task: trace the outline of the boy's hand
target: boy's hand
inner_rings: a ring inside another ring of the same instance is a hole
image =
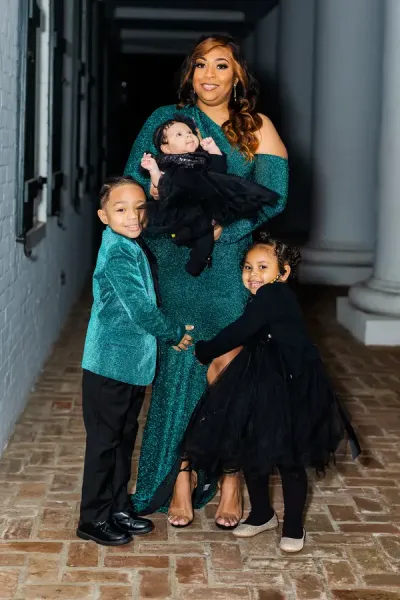
[[[220,150],[212,137],[208,137],[201,140],[200,144],[204,150],[210,154],[221,155],[223,155],[222,154],[221,150]]]
[[[157,164],[154,158],[148,153],[144,153],[142,158],[141,161],[141,165],[142,167],[150,172],[159,172],[159,169]]]
[[[183,337],[182,339],[177,346],[173,346],[173,349],[177,351],[186,350],[188,350],[189,346],[191,346],[193,342],[193,337],[186,333]],[[190,331],[194,329],[194,325],[186,325],[185,327],[186,331]]]

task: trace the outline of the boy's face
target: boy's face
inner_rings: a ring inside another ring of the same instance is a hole
[[[102,209],[98,210],[98,215],[101,221],[115,232],[131,239],[134,239],[140,236],[143,226],[142,222],[143,218],[143,209],[138,208],[145,203],[146,199],[145,193],[139,186],[131,184],[125,184],[115,187],[111,192],[108,200]]]
[[[176,122],[166,129],[164,136],[168,142],[161,145],[161,151],[165,154],[181,154],[195,152],[199,145],[199,139],[192,131],[189,126],[184,123]]]

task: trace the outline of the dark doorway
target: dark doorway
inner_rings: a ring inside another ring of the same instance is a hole
[[[108,175],[114,175],[121,174],[125,166],[133,142],[145,121],[155,109],[163,105],[174,104],[177,100],[177,91],[179,83],[179,72],[184,59],[182,55],[128,54],[115,53],[110,55],[109,105],[107,163]]]

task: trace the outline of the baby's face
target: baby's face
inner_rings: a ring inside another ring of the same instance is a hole
[[[165,136],[167,143],[161,145],[162,152],[166,154],[182,154],[194,152],[196,151],[199,145],[199,139],[191,130],[189,126],[184,123],[177,122],[168,127],[165,132]]]

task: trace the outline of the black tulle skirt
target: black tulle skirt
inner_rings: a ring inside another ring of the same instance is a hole
[[[242,469],[254,474],[265,474],[271,472],[275,466],[312,466],[321,470],[330,462],[347,429],[351,437],[353,456],[359,453],[359,446],[346,411],[332,389],[321,360],[317,358],[304,362],[302,373],[297,376],[287,374],[279,348],[273,343],[259,342],[242,350],[213,384],[209,386],[197,406],[188,425],[183,442],[183,455],[191,461],[194,470],[203,470],[208,473],[233,472]]]
[[[146,203],[146,211],[149,222],[148,229],[152,234],[169,233],[176,233],[185,228],[192,230],[194,239],[200,237],[208,231],[212,220],[223,226],[227,226],[242,218],[253,219],[258,217],[260,212],[267,207],[275,207],[279,199],[278,194],[256,183],[234,175],[230,175],[208,171],[200,171],[188,169],[177,169],[172,174],[167,172],[162,178],[159,185],[160,201]]]

